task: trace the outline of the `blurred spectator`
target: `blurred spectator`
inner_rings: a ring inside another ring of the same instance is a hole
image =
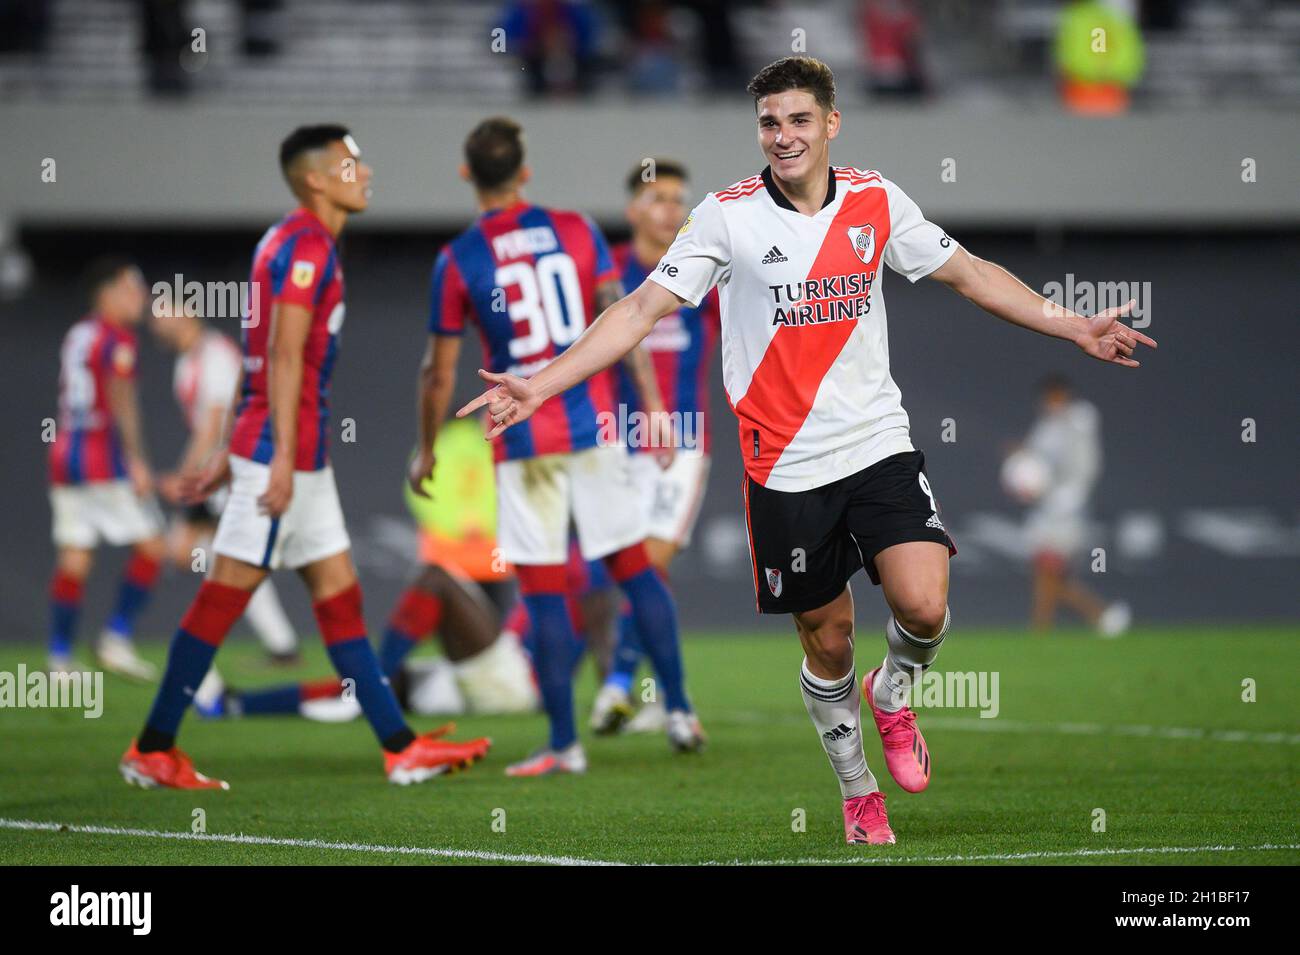
[[[680,78],[680,72],[671,20],[671,4],[662,0],[636,0],[622,6],[628,47],[626,77],[630,92],[646,94],[668,94],[676,92]]]
[[[191,39],[185,0],[140,0],[143,32],[142,46],[148,72],[148,86],[153,93],[161,95],[179,95],[189,91],[189,75],[181,65],[182,53],[190,48]]]
[[[870,91],[876,96],[901,98],[917,98],[925,92],[927,86],[921,50],[923,22],[912,0],[866,0],[862,4],[862,25],[867,61],[867,80]]]
[[[1075,112],[1093,115],[1112,115],[1126,111],[1130,102],[1130,90],[1140,79],[1144,64],[1144,48],[1141,35],[1132,17],[1114,4],[1096,0],[1072,0],[1062,12],[1055,43],[1055,60],[1060,79],[1062,100],[1066,107]]]
[[[681,6],[694,12],[699,21],[702,63],[707,75],[709,85],[712,89],[732,92],[747,79],[741,68],[734,22],[732,5],[725,0],[683,0]]]
[[[240,0],[241,14],[242,44],[244,54],[251,57],[269,57],[279,52],[282,46],[285,24],[285,14],[283,0]]]
[[[0,53],[43,53],[49,32],[50,6],[45,0],[0,0]]]
[[[528,92],[536,97],[556,93],[587,93],[591,90],[595,55],[597,20],[588,4],[579,0],[518,0],[507,5],[502,24],[506,33],[507,50],[518,55],[524,64]]]

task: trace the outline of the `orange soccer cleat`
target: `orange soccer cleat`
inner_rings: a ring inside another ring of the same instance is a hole
[[[229,790],[229,784],[222,780],[210,778],[196,771],[189,756],[174,746],[170,750],[140,753],[135,740],[119,762],[119,770],[126,782],[147,789],[161,787],[191,790],[210,789]]]

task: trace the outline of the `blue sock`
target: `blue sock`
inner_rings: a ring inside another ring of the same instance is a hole
[[[524,598],[531,623],[534,667],[543,704],[550,720],[550,749],[559,751],[577,740],[572,689],[572,670],[574,637],[565,599],[560,593],[528,594]]]
[[[80,604],[51,600],[51,629],[48,643],[49,653],[56,656],[70,656],[76,626],[80,611]]]
[[[681,657],[675,603],[670,592],[653,568],[646,568],[620,584],[631,604],[637,632],[647,654],[651,660],[664,695],[665,706],[669,710],[692,710],[684,690],[684,670]]]
[[[183,629],[178,629],[170,645],[166,670],[146,722],[146,728],[169,737],[175,737],[186,709],[190,704],[195,692],[207,673],[218,648],[199,639]]]
[[[136,553],[129,561],[123,575],[114,609],[108,623],[108,629],[119,636],[129,638],[133,635],[136,618],[148,603],[158,576],[159,568],[158,562]]]
[[[406,723],[387,679],[381,672],[378,659],[365,635],[355,638],[327,644],[327,652],[341,679],[353,681],[357,700],[381,744],[406,729]]]
[[[238,713],[246,715],[298,714],[302,692],[298,684],[289,684],[267,689],[241,692],[237,694]]]
[[[626,606],[620,615],[618,625],[618,637],[613,657],[611,670],[605,681],[606,685],[611,685],[617,687],[626,693],[630,693],[635,674],[644,651],[636,626],[635,620],[630,606]]]
[[[391,679],[396,673],[404,660],[416,644],[417,640],[391,627],[385,631],[382,639],[378,657],[381,670],[385,676]]]

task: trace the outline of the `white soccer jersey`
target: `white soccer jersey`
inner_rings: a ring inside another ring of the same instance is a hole
[[[194,346],[176,357],[173,382],[175,396],[191,429],[195,428],[212,407],[230,408],[240,376],[242,357],[239,348],[226,336],[212,330],[205,330]]]
[[[1058,412],[1040,416],[1026,440],[1026,447],[1038,455],[1048,464],[1051,474],[1049,486],[1035,508],[1036,513],[1051,516],[1082,515],[1100,473],[1102,459],[1099,414],[1095,406],[1085,400],[1075,400]]]
[[[695,306],[715,284],[719,290],[722,320],[721,350],[724,386],[740,427],[740,444],[748,475],[763,486],[780,491],[802,491],[829,484],[897,453],[911,450],[908,419],[890,372],[881,261],[914,282],[943,265],[958,247],[899,187],[872,171],[830,166],[827,202],[811,217],[798,212],[779,191],[768,170],[703,198],[650,278]]]

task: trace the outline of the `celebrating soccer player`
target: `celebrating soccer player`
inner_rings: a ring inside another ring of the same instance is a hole
[[[381,744],[389,781],[401,784],[419,782],[478,760],[488,751],[489,740],[455,743],[411,732],[366,636],[361,595],[332,469],[327,460],[328,392],[344,317],[343,279],[336,241],[349,215],[365,210],[372,170],[360,160],[355,140],[342,126],[322,125],[295,129],[280,146],[280,168],[299,205],[264,235],[253,256],[251,309],[243,332],[244,376],[241,401],[228,452],[219,452],[196,484],[200,496],[231,480],[231,490],[214,537],[215,563],[172,640],[165,675],[142,732],[121,759],[120,770],[127,781],[147,787],[228,788],[227,784],[196,772],[190,758],[174,745],[182,717],[228,631],[271,570],[282,565],[297,570],[311,593],[316,618],[333,666],[344,680],[352,680],[356,697]]]
[[[73,670],[71,652],[82,601],[83,583],[91,569],[95,549],[101,541],[117,546],[130,545],[133,550],[121,582],[114,611],[97,644],[97,657],[103,668],[139,680],[155,679],[157,668],[137,655],[132,639],[135,620],[152,594],[165,554],[161,514],[153,497],[153,477],[145,454],[135,382],[137,342],[133,328],[143,317],[148,293],[139,269],[126,260],[107,259],[94,263],[87,274],[92,313],[71,327],[64,338],[60,352],[59,413],[49,455],[50,498],[57,558],[51,586],[51,625],[48,647],[48,667],[53,673]]]
[[[698,750],[704,738],[686,695],[673,599],[646,557],[643,518],[625,449],[600,442],[599,415],[614,413],[610,377],[593,373],[572,379],[573,389],[495,447],[499,540],[503,558],[515,565],[534,634],[534,664],[550,726],[550,745],[506,771],[515,777],[586,771],[586,758],[576,732],[572,694],[573,631],[566,606],[566,560],[570,515],[575,523],[583,558],[604,560],[631,603],[640,636],[653,663],[669,714],[667,730],[670,743],[678,750]],[[428,344],[419,379],[419,435],[408,478],[418,494],[433,467],[433,438],[449,406],[466,318],[472,317],[480,328],[487,365],[511,376],[536,372],[561,355],[584,331],[590,317],[621,296],[621,287],[603,235],[583,214],[534,206],[523,199],[522,188],[529,178],[520,125],[503,117],[482,121],[467,137],[462,175],[473,183],[482,215],[439,254],[433,272]],[[648,410],[664,410],[646,355],[630,346],[613,359],[627,356]]]
[[[710,291],[698,308],[686,307],[661,319],[641,346],[650,354],[660,394],[677,430],[676,452],[667,470],[661,467],[652,447],[631,447],[633,472],[640,486],[647,524],[646,552],[664,579],[677,552],[688,545],[703,502],[709,471],[708,368],[718,335],[719,314],[716,292]],[[631,241],[612,249],[623,289],[637,288],[668,251],[687,212],[687,170],[682,163],[659,157],[638,163],[626,178],[629,198],[625,215],[632,227]],[[626,607],[619,620],[618,638],[609,673],[594,702],[590,723],[596,733],[652,732],[661,728],[667,715],[659,701],[648,702],[635,712],[632,705],[632,682],[643,654],[633,614]],[[631,415],[642,411],[637,392],[626,370],[619,365],[617,398]]]
[[[998,266],[971,255],[923,215],[902,189],[876,172],[829,165],[829,145],[842,129],[831,70],[817,59],[794,55],[769,64],[751,80],[759,147],[768,164],[764,171],[704,197],[648,280],[602,314],[580,339],[529,378],[503,370],[479,373],[494,386],[460,410],[463,415],[486,406],[507,446],[528,439],[524,422],[558,414],[566,402],[546,402],[612,365],[644,339],[662,317],[699,304],[714,285],[720,290],[724,386],[738,418],[746,473],[744,494],[759,612],[791,613],[805,653],[800,682],[806,707],[840,782],[848,843],[893,843],[883,797],[866,763],[859,728],[850,577],[863,566],[890,606],[884,662],[865,677],[862,688],[883,743],[886,767],[903,790],[919,793],[931,779],[931,758],[906,698],[914,673],[933,664],[948,629],[948,560],[954,551],[889,369],[882,264],[914,281],[931,275],[999,319],[1070,342],[1100,361],[1136,368],[1135,349],[1156,342],[1120,322],[1133,302],[1086,317],[1047,301]]]

